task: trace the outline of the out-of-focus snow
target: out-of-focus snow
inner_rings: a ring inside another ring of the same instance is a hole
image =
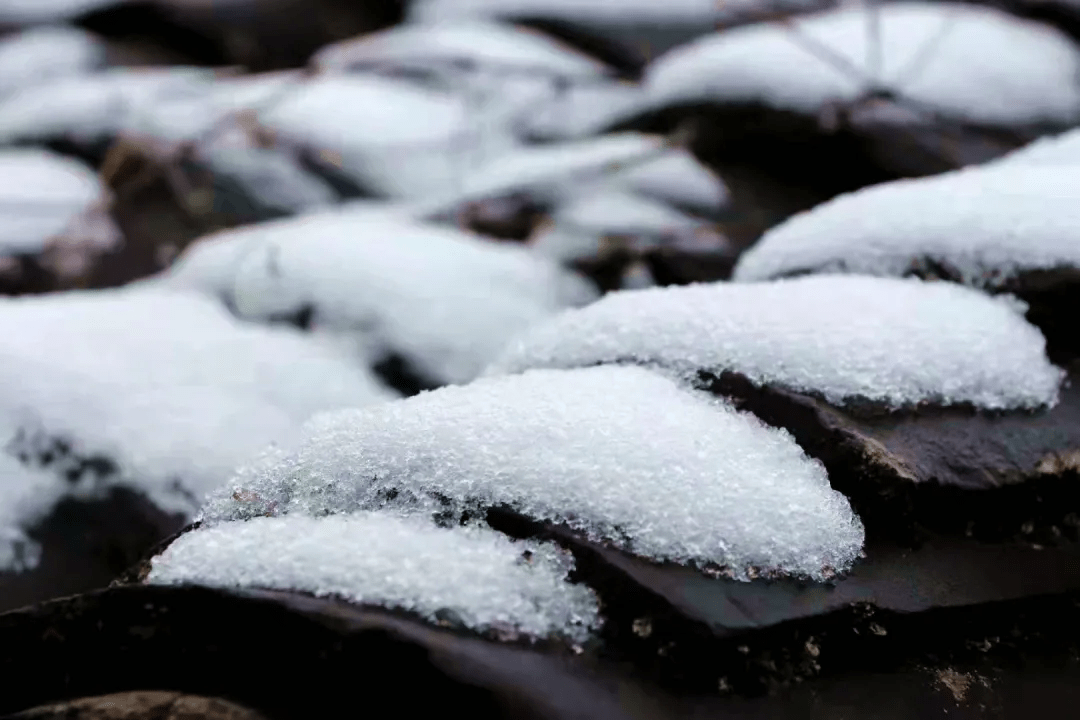
[[[404,355],[422,374],[439,383],[466,382],[478,375],[512,337],[561,310],[593,300],[596,294],[586,281],[523,246],[493,243],[452,229],[422,224],[400,216],[408,210],[378,209],[360,205],[227,231],[191,247],[163,278],[170,285],[206,289],[229,301],[243,318],[263,320],[292,314],[311,307],[313,327],[353,337],[375,358],[391,354]]]
[[[315,411],[360,406],[390,399],[394,395],[331,346],[291,330],[259,327],[238,322],[214,301],[192,293],[179,293],[145,284],[133,289],[77,292],[0,300],[0,332],[6,340],[0,351],[0,426],[10,437],[0,438],[0,445],[15,443],[32,454],[34,444],[56,438],[70,444],[76,457],[104,456],[119,466],[119,476],[108,481],[134,485],[166,508],[194,512],[202,495],[227,479],[235,467],[270,442],[287,438]],[[59,473],[70,469],[58,466],[45,468]]]
[[[1080,119],[1080,48],[1061,32],[1049,26],[1024,20],[995,9],[971,4],[898,2],[862,7],[849,7],[783,22],[754,24],[709,35],[665,53],[648,68],[645,80],[648,107],[694,102],[759,103],[779,109],[816,113],[829,104],[852,101],[871,90],[883,88],[905,99],[952,117],[994,125],[1054,124],[1070,125]],[[875,12],[880,29],[880,45],[874,45],[873,16]]]

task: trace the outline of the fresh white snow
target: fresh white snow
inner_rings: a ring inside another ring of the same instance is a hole
[[[231,300],[241,317],[263,320],[313,306],[315,327],[351,336],[376,357],[392,352],[404,355],[421,372],[439,383],[466,382],[478,375],[512,337],[562,309],[592,301],[596,294],[586,281],[520,245],[494,243],[456,230],[418,223],[395,215],[395,211],[360,205],[225,231],[191,247],[165,276],[164,283],[212,291]]]
[[[92,71],[103,65],[105,61],[105,48],[101,40],[87,32],[76,28],[47,26],[27,30],[0,38],[0,94],[6,94],[18,88],[69,75],[76,75]]]
[[[956,118],[996,125],[1047,123],[1070,125],[1080,119],[1080,48],[1054,27],[1020,19],[992,8],[972,4],[897,2],[845,8],[779,23],[755,24],[712,34],[669,51],[648,67],[645,80],[647,105],[654,107],[686,102],[762,103],[775,108],[817,114],[825,105],[852,101],[876,86],[900,93],[901,97]],[[881,44],[874,44],[873,21],[867,12],[877,12]]]
[[[636,250],[662,245],[693,245],[698,237],[702,245],[710,227],[705,221],[682,212],[662,202],[624,191],[612,190],[599,190],[563,204],[554,211],[552,224],[530,237],[530,244],[539,253],[565,261],[600,254],[608,238],[615,236],[631,239]],[[717,242],[722,242],[722,237],[713,232],[710,237]]]
[[[473,161],[496,148],[514,144],[508,133],[476,133],[468,100],[459,94],[424,88],[398,80],[366,75],[316,76],[259,114],[262,123],[277,132],[280,141],[337,153],[343,170],[375,192],[394,197],[419,197],[456,186]]]
[[[1080,165],[1038,159],[1056,154],[1052,145],[1045,146],[1049,153],[1031,147],[1017,157],[929,178],[902,180],[866,188],[837,198],[792,218],[768,231],[740,260],[733,276],[738,280],[752,280],[809,272],[844,272],[880,275],[904,275],[932,263],[950,269],[966,284],[995,288],[1022,271],[1080,266]]]
[[[273,441],[289,437],[312,414],[321,410],[365,405],[389,399],[394,396],[332,347],[297,332],[240,323],[210,298],[143,285],[132,289],[76,292],[0,300],[0,332],[6,340],[0,351],[0,429],[9,434],[0,441],[5,446],[21,431],[24,443],[56,437],[68,441],[79,456],[102,455],[119,464],[121,476],[112,481],[137,486],[166,508],[193,512],[202,495],[226,480],[236,466]]]
[[[440,528],[423,519],[368,513],[315,518],[295,515],[224,523],[183,534],[153,561],[148,581],[154,584],[189,583],[228,588],[283,589],[343,598],[355,603],[382,606],[416,613],[433,622],[445,621],[449,609],[466,628],[521,633],[535,637],[558,635],[581,641],[599,624],[597,601],[590,589],[566,581],[573,562],[551,545],[513,542],[501,534],[485,528]]]
[[[123,239],[106,212],[112,196],[91,168],[73,159],[42,149],[0,149],[0,232],[0,257],[19,255],[40,255],[49,250],[49,257],[43,261],[61,275],[75,278],[88,268],[94,255],[114,247]]]
[[[0,22],[16,24],[26,24],[62,21],[84,13],[114,5],[122,4],[125,0],[1,0],[0,5]]]
[[[1038,407],[1055,403],[1063,373],[1046,359],[1044,336],[1025,320],[1011,299],[994,298],[959,285],[901,279],[827,275],[765,283],[724,283],[614,293],[583,309],[566,312],[514,341],[488,373],[519,372],[530,368],[587,366],[602,363],[640,363],[665,368],[692,382],[700,371],[736,371],[754,382],[819,394],[837,405],[857,396],[896,406],[911,406],[922,402],[967,403],[990,409]]]
[[[770,428],[713,396],[687,389],[661,375],[637,367],[608,367],[533,371],[517,376],[483,379],[466,386],[444,388],[376,408],[322,414],[312,419],[301,442],[246,469],[208,501],[203,514],[208,522],[290,512],[316,515],[378,509],[388,512],[457,514],[506,505],[529,517],[567,524],[589,536],[653,559],[723,566],[744,579],[752,566],[765,573],[788,573],[818,578],[848,568],[861,552],[863,529],[844,497],[830,488],[823,466],[808,458],[785,431]]]
[[[605,182],[613,176],[665,156],[670,152],[663,137],[633,133],[620,133],[570,142],[525,146],[503,153],[480,165],[464,179],[459,195],[460,199],[477,199],[524,192],[538,200],[548,202],[565,197],[572,197],[585,185]],[[622,182],[631,185],[645,182],[640,175],[623,176]]]
[[[507,75],[528,74],[559,78],[589,78],[603,75],[606,70],[602,63],[541,33],[500,23],[476,21],[463,21],[432,25],[403,25],[325,47],[312,58],[313,65],[323,72],[340,72],[389,68],[446,71],[448,67],[459,67],[463,70],[484,70]]]

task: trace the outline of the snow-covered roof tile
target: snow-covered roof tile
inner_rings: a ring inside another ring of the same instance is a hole
[[[568,371],[532,371],[522,375],[484,379],[465,386],[444,388],[377,408],[324,414],[312,419],[301,442],[244,471],[208,502],[204,511],[207,522],[271,513],[345,513],[376,508],[388,512],[453,514],[505,505],[529,517],[567,524],[592,537],[653,559],[723,566],[743,578],[748,568],[820,578],[850,566],[861,552],[863,529],[844,497],[831,489],[822,465],[808,458],[785,431],[770,428],[713,396],[685,389],[666,377],[641,368],[608,366]]]
[[[147,581],[156,584],[189,583],[216,587],[294,590],[413,612],[433,622],[446,620],[448,610],[466,627],[475,630],[513,631],[536,637],[559,635],[580,641],[599,624],[596,598],[588,588],[566,581],[572,561],[547,544],[513,542],[492,530],[481,528],[440,528],[425,519],[370,513],[315,518],[295,515],[224,523],[195,530],[177,539],[154,561]]]
[[[566,312],[515,340],[488,373],[519,372],[529,368],[586,366],[601,363],[631,362],[664,367],[692,382],[700,371],[741,373],[754,382],[818,394],[839,405],[852,398],[865,398],[896,407],[928,402],[948,404],[965,403],[992,409],[1037,407],[1056,403],[1062,372],[1047,361],[1043,335],[1028,323],[1009,299],[991,297],[956,284],[854,276],[817,276],[767,283],[725,283],[613,293],[585,308]]]
[[[315,327],[354,335],[376,355],[388,352],[401,353],[436,382],[465,382],[475,377],[513,336],[564,308],[590,302],[596,295],[586,281],[522,246],[489,242],[463,232],[412,221],[361,205],[226,231],[191,247],[165,276],[169,284],[209,289],[230,298],[243,318],[265,319],[312,306]]]
[[[733,276],[738,280],[753,280],[809,272],[846,272],[900,277],[931,263],[948,268],[967,284],[994,288],[1023,271],[1080,266],[1080,164],[1041,161],[1034,155],[1044,151],[1028,148],[1026,161],[1022,156],[929,178],[901,180],[861,189],[793,217],[768,231],[740,260]],[[1056,155],[1052,146],[1047,146],[1051,156]]]
[[[873,88],[883,88],[917,104],[956,118],[994,125],[1049,123],[1070,125],[1080,119],[1080,49],[1067,36],[1052,27],[1017,18],[1002,11],[973,4],[900,2],[860,7],[849,7],[777,23],[754,24],[709,35],[665,53],[648,68],[645,80],[648,107],[690,102],[760,103],[774,108],[815,114],[828,104],[853,101]]]

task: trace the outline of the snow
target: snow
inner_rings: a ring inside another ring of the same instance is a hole
[[[156,130],[155,114],[161,107],[184,98],[201,97],[206,93],[213,76],[212,71],[196,68],[172,67],[131,70],[120,68],[94,74],[63,77],[20,89],[0,101],[0,142],[66,137],[91,141],[111,137],[122,130]]]
[[[482,198],[515,193],[527,192],[548,201],[576,192],[582,183],[605,179],[620,171],[623,165],[630,167],[663,156],[668,150],[663,137],[631,133],[620,133],[571,142],[526,146],[504,153],[481,165],[465,178],[460,195],[464,198]],[[631,184],[636,181],[632,177],[624,181]]]
[[[854,276],[815,276],[769,283],[723,283],[614,293],[583,309],[567,312],[515,340],[487,372],[494,374],[537,368],[570,368],[605,363],[631,362],[659,366],[693,383],[699,371],[742,373],[754,383],[821,395],[834,404],[862,397],[896,407],[932,402],[947,405],[965,403],[988,409],[1031,408],[1055,404],[1063,373],[1045,358],[1045,340],[1037,328],[1027,323],[1011,299],[994,297],[951,283]]]
[[[495,133],[488,137],[474,137],[470,130],[471,120],[466,101],[459,95],[418,87],[404,82],[373,76],[346,75],[315,77],[259,115],[262,123],[277,132],[280,140],[334,152],[341,156],[342,169],[377,192],[394,197],[417,197],[453,186],[470,156],[483,156],[485,146],[511,142]]]
[[[651,108],[686,102],[762,103],[780,109],[816,114],[827,104],[853,101],[874,85],[901,93],[901,97],[965,120],[994,125],[1047,123],[1069,125],[1080,119],[1080,51],[1070,39],[1054,28],[1015,17],[989,7],[947,3],[896,2],[873,6],[880,17],[880,52],[871,51],[871,22],[864,7],[851,7],[791,20],[792,27],[777,23],[755,24],[708,35],[664,54],[647,69],[645,84]],[[880,69],[876,69],[874,57],[880,57]]]
[[[1017,158],[923,179],[902,180],[870,187],[837,198],[774,227],[740,259],[733,276],[738,280],[753,280],[805,272],[846,272],[879,275],[904,275],[931,262],[950,269],[965,284],[997,288],[1022,271],[1080,266],[1080,173],[1076,165],[1034,161],[1035,149],[1028,149],[1029,161]]]
[[[992,167],[997,167],[1007,164],[1023,163],[1028,164],[1047,164],[1067,165],[1080,167],[1080,130],[1073,130],[1058,135],[1050,136],[1045,136],[986,165]]]
[[[684,389],[667,378],[642,368],[609,366],[568,371],[543,370],[440,389],[376,408],[320,414],[308,424],[304,438],[290,449],[245,470],[207,502],[203,516],[209,522],[278,513],[327,514],[370,510],[455,516],[493,506],[507,506],[528,517],[568,525],[585,534],[654,560],[724,566],[735,576],[747,578],[748,568],[820,578],[850,566],[860,553],[864,531],[845,498],[831,489],[823,466],[807,458],[786,432],[766,427],[756,419],[705,393]]]
[[[0,256],[39,255],[50,247],[70,251],[60,261],[63,266],[56,268],[61,274],[76,276],[89,264],[89,255],[113,248],[121,239],[120,232],[104,212],[111,195],[103,186],[94,171],[82,163],[47,150],[31,149],[0,149],[0,205],[6,210],[0,218]]]
[[[685,243],[697,234],[707,229],[706,223],[660,202],[627,192],[615,190],[599,190],[558,207],[553,214],[553,225],[532,236],[531,245],[539,253],[564,261],[597,255],[605,244],[605,238],[612,236],[629,236],[639,249],[656,245]]]
[[[0,94],[6,94],[18,88],[69,75],[75,75],[94,70],[105,63],[105,49],[103,43],[91,34],[76,28],[60,27],[44,27],[28,30],[0,38]]]
[[[532,110],[521,119],[527,135],[538,139],[567,140],[585,137],[600,132],[625,115],[631,115],[643,102],[643,91],[638,84],[625,81],[596,80],[589,82],[578,81],[571,84],[543,102],[538,102]]]
[[[724,182],[704,166],[688,151],[682,148],[672,148],[651,159],[636,163],[612,175],[609,180],[613,185],[627,189],[689,209],[716,213],[730,204],[730,196]]]
[[[47,513],[49,507],[61,497],[65,488],[52,475],[25,467],[11,457],[0,453],[0,572],[16,572],[34,568],[40,560],[40,546],[26,535],[26,530],[37,520]]]
[[[410,19],[420,22],[437,23],[467,17],[532,17],[613,23],[662,23],[695,21],[705,23],[716,21],[733,11],[756,8],[764,4],[757,0],[733,0],[723,3],[712,0],[667,0],[663,3],[656,0],[414,0],[410,6]],[[812,5],[796,0],[787,4],[794,7]]]
[[[573,560],[561,557],[553,546],[514,542],[491,530],[479,528],[439,528],[424,520],[368,513],[318,518],[291,516],[225,523],[184,534],[153,561],[148,581],[155,584],[191,583],[226,588],[265,588],[309,592],[319,596],[336,596],[358,604],[383,606],[415,613],[434,623],[456,615],[463,625],[474,630],[514,631],[535,637],[558,635],[582,641],[599,623],[597,601],[590,589],[566,581]]]
[[[175,286],[200,288],[230,299],[242,318],[267,319],[314,306],[314,327],[354,336],[375,357],[391,353],[403,354],[421,372],[437,382],[466,382],[479,374],[513,336],[562,309],[591,301],[596,295],[586,281],[520,245],[491,243],[469,234],[405,219],[399,210],[363,206],[349,207],[221,232],[211,243],[199,242],[183,254],[163,280]]]
[[[404,25],[328,46],[316,53],[312,61],[316,68],[325,72],[342,72],[358,69],[375,69],[389,67],[443,70],[450,66],[461,66],[465,69],[479,69],[508,74],[534,74],[553,77],[596,77],[604,74],[606,69],[603,64],[540,33],[504,24],[476,21],[462,21],[431,26]]]
[[[76,292],[0,300],[0,332],[6,340],[0,351],[0,429],[20,438],[0,438],[0,445],[42,442],[49,438],[66,439],[80,458],[95,455],[111,458],[122,470],[112,481],[137,486],[165,508],[191,512],[202,495],[227,479],[235,467],[272,441],[288,437],[312,414],[321,410],[370,404],[393,396],[331,346],[293,331],[243,324],[230,316],[215,302],[196,294],[181,293],[144,284],[134,289]]]
[[[85,13],[111,6],[121,4],[124,0],[1,0],[0,5],[0,22],[14,24],[21,23],[25,24],[63,20]]]

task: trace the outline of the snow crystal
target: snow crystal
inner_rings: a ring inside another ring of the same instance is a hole
[[[752,280],[809,272],[845,272],[880,275],[904,275],[930,262],[950,269],[966,284],[997,287],[1021,271],[1080,266],[1080,173],[1077,166],[1016,159],[927,178],[902,180],[874,186],[844,195],[792,218],[768,231],[740,260],[733,276],[738,280]]]
[[[212,244],[196,243],[177,261],[164,280],[172,285],[223,289],[243,318],[264,319],[289,314],[309,305],[315,309],[314,327],[356,335],[374,354],[400,353],[416,364],[417,370],[438,382],[465,382],[477,376],[513,336],[564,308],[591,301],[596,295],[586,281],[519,245],[491,243],[460,231],[399,219],[361,207],[355,211],[346,208],[226,231],[213,238]]]
[[[709,395],[684,389],[661,375],[639,368],[609,366],[568,371],[538,370],[518,376],[486,378],[466,386],[444,388],[377,408],[321,414],[309,423],[305,439],[292,450],[244,472],[209,500],[204,510],[207,521],[291,511],[314,515],[382,508],[386,511],[459,513],[506,505],[529,517],[565,523],[589,535],[653,559],[726,566],[740,576],[749,567],[821,578],[828,568],[846,570],[860,553],[863,528],[844,497],[830,488],[823,466],[807,458],[786,432],[766,427],[756,419]]]
[[[333,72],[386,67],[437,69],[448,66],[463,65],[505,73],[541,74],[556,77],[594,77],[606,71],[601,63],[542,34],[508,25],[475,21],[465,21],[430,26],[404,25],[326,47],[315,55],[312,62],[320,70]]]
[[[115,481],[136,484],[166,508],[192,512],[200,496],[225,480],[236,466],[270,442],[287,437],[315,411],[363,405],[391,398],[391,394],[339,353],[298,332],[240,324],[209,298],[144,285],[134,289],[79,292],[0,300],[0,332],[6,340],[0,351],[0,428],[28,442],[58,437],[70,443],[79,457],[104,456],[119,464],[122,476]],[[0,437],[0,446],[16,439]]]
[[[319,518],[296,516],[254,519],[201,528],[180,537],[153,561],[148,581],[155,584],[191,583],[215,587],[279,589],[340,597],[359,604],[378,605],[413,612],[435,622],[445,619],[449,609],[464,626],[476,630],[512,630],[536,637],[560,635],[580,640],[599,624],[597,600],[589,589],[566,581],[573,562],[548,545],[514,542],[491,530],[479,528],[440,528],[424,520],[369,513]]]
[[[28,527],[47,513],[50,506],[63,495],[65,488],[56,478],[44,472],[24,467],[13,458],[0,453],[0,572],[20,571],[35,568],[40,558],[40,547],[25,534]]]
[[[1080,51],[1068,37],[1052,27],[1024,20],[989,7],[947,3],[898,2],[872,6],[880,21],[880,48],[874,51],[867,8],[851,7],[780,23],[758,24],[715,33],[672,50],[655,61],[647,71],[645,84],[651,107],[704,100],[727,102],[760,102],[781,109],[815,113],[828,103],[853,101],[873,88],[883,87],[913,101],[974,122],[1005,125],[1035,123],[1074,124],[1080,117]]]
[[[0,93],[7,93],[19,87],[32,85],[67,75],[74,75],[95,69],[105,63],[105,48],[99,39],[81,29],[62,27],[42,27],[3,37],[0,41]]]
[[[767,283],[726,283],[612,293],[587,308],[566,312],[513,342],[488,372],[516,372],[535,367],[572,367],[618,362],[656,364],[692,381],[699,371],[736,371],[758,384],[769,384],[821,395],[837,405],[851,398],[867,398],[896,407],[928,401],[946,404],[969,403],[988,409],[1029,408],[1056,403],[1062,373],[1045,357],[1045,340],[1008,299],[991,297],[955,284],[854,276],[818,276]]]
[[[120,233],[106,214],[109,195],[94,171],[78,161],[46,150],[32,149],[0,149],[0,199],[4,212],[0,219],[0,256],[23,254],[38,255],[51,243],[67,247],[80,256],[110,249],[120,241]],[[59,271],[74,275],[86,268],[84,257],[75,267],[57,267]]]

